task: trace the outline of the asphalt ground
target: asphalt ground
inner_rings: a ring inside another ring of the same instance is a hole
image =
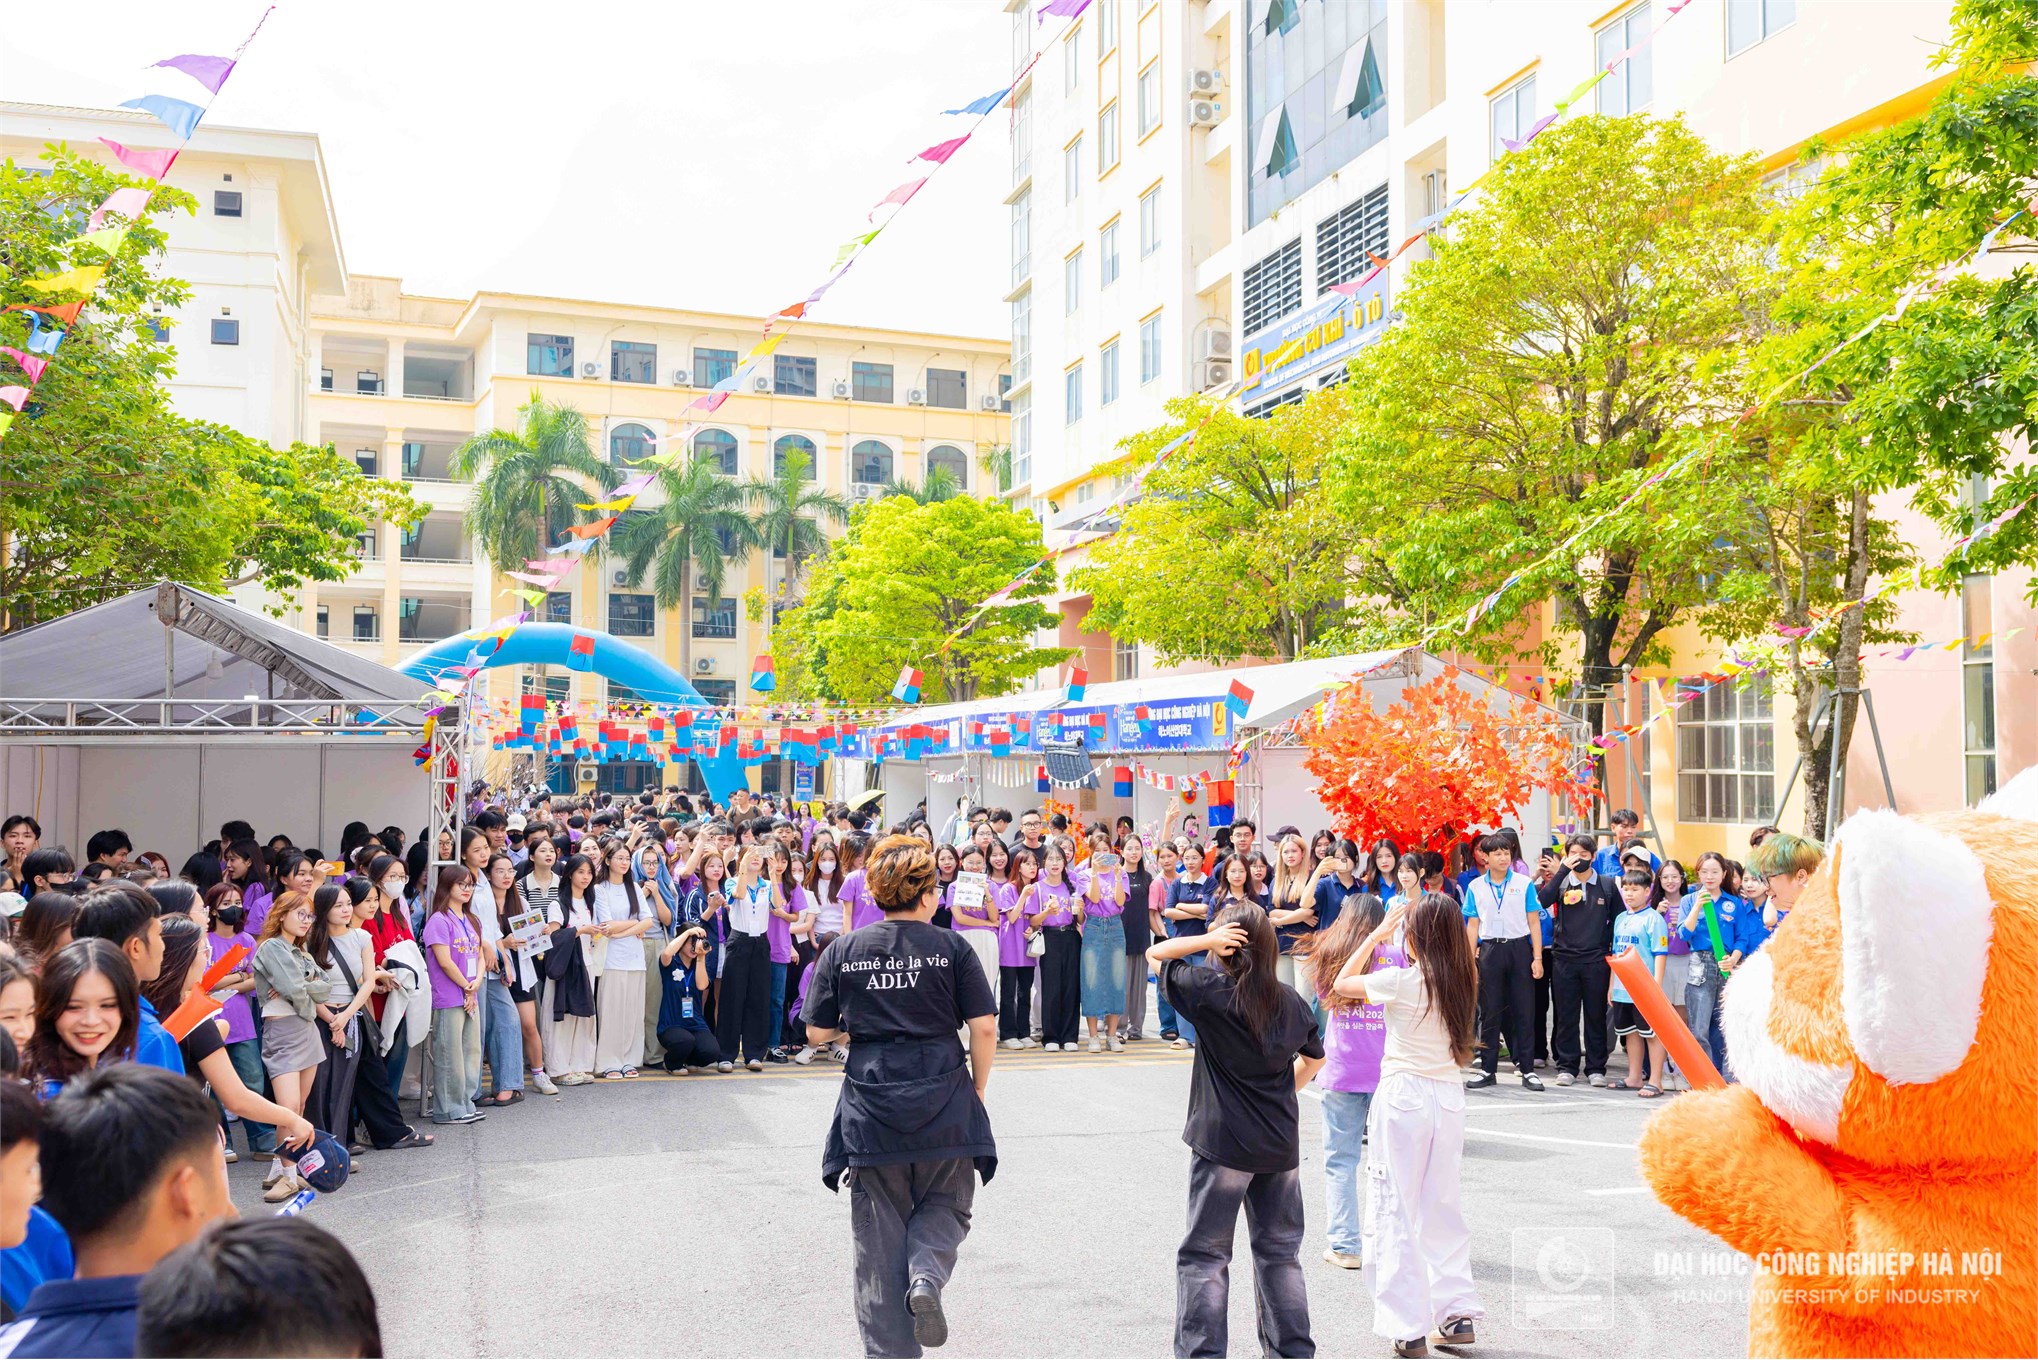
[[[818,1163],[841,1069],[820,1063],[723,1076],[644,1076],[536,1096],[470,1127],[437,1127],[434,1148],[361,1155],[349,1186],[305,1211],[351,1246],[374,1284],[390,1356],[853,1356],[861,1353],[852,1310],[848,1202],[821,1185]],[[977,1191],[973,1228],[946,1296],[952,1334],[944,1353],[962,1356],[1157,1356],[1171,1351],[1175,1250],[1184,1222],[1189,1151],[1180,1140],[1191,1058],[1149,1039],[1118,1054],[999,1052],[988,1099],[1002,1158],[995,1180]],[[1640,1183],[1633,1145],[1657,1101],[1581,1085],[1532,1094],[1504,1074],[1499,1087],[1471,1093],[1463,1179],[1477,1281],[1487,1310],[1474,1356],[1743,1356],[1748,1282],[1732,1253],[1664,1210]],[[1310,1234],[1303,1253],[1319,1355],[1385,1355],[1362,1274],[1325,1264],[1320,1104],[1302,1101],[1302,1174]],[[1256,1354],[1249,1254],[1241,1221],[1232,1277],[1231,1343],[1234,1354]],[[244,1159],[230,1170],[242,1213],[261,1213],[260,1164]]]

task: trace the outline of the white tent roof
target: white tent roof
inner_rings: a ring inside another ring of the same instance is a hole
[[[0,638],[0,699],[133,701],[165,698],[167,634],[170,697],[192,701],[231,701],[254,695],[261,699],[333,700],[394,706],[416,704],[430,688],[424,683],[215,596],[183,586],[161,583]],[[178,622],[167,630],[158,609],[174,609]]]

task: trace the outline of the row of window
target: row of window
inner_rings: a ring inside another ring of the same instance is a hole
[[[1020,193],[1011,206],[1012,285],[1016,288],[1023,284],[1031,273],[1031,190]],[[1139,197],[1137,212],[1139,258],[1146,259],[1158,251],[1161,241],[1160,184],[1155,184]],[[1097,245],[1099,290],[1115,285],[1121,275],[1120,238],[1121,218],[1114,216],[1099,229]],[[1083,247],[1078,248],[1064,260],[1065,310],[1072,314],[1079,305]],[[1022,368],[1022,351],[1015,331],[1012,381],[1024,384],[1031,370]]]
[[[856,484],[879,485],[893,480],[897,463],[894,450],[882,440],[868,439],[856,442],[849,450],[850,481]],[[713,428],[699,431],[692,440],[695,457],[710,460],[723,476],[740,476],[740,445],[733,433]],[[637,462],[657,451],[657,435],[646,426],[629,422],[615,427],[610,434],[610,457],[618,465]],[[773,474],[782,475],[791,454],[805,455],[808,481],[820,464],[816,443],[804,435],[786,434],[773,442]],[[969,458],[959,447],[943,444],[930,447],[923,456],[928,473],[943,469],[950,474],[959,488],[968,489]]]
[[[613,637],[649,637],[654,636],[657,613],[654,595],[645,593],[612,592],[606,598],[607,617],[606,630]],[[690,620],[691,637],[710,640],[733,640],[737,635],[737,601],[733,598],[696,595],[692,601]],[[547,622],[571,625],[573,621],[573,595],[569,592],[550,592],[546,598],[545,617]]]
[[[575,339],[569,336],[532,333],[527,336],[527,372],[533,376],[577,377],[575,367]],[[610,344],[610,382],[652,385],[658,383],[658,345],[644,342],[614,341]],[[736,350],[693,347],[691,368],[674,372],[674,382],[708,390],[729,379],[735,372],[740,358]],[[846,388],[840,393],[858,401],[886,404],[895,403],[895,369],[891,364],[853,360]],[[773,355],[774,368],[768,389],[775,395],[814,397],[819,395],[818,360],[807,356]],[[968,408],[968,371],[929,367],[925,372],[924,405],[953,409]]]
[[[1099,409],[1116,402],[1120,392],[1120,341],[1114,337],[1100,348],[1097,361],[1098,372],[1097,397]],[[1158,377],[1161,369],[1161,313],[1157,312],[1141,322],[1139,327],[1140,383],[1145,384]],[[1084,411],[1085,362],[1080,360],[1064,371],[1065,424],[1074,425],[1082,419]]]

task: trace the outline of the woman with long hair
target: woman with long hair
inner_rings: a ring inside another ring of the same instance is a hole
[[[1086,863],[1075,871],[1074,886],[1080,897],[1080,1011],[1089,1032],[1089,1052],[1122,1051],[1123,1042],[1119,1035],[1127,989],[1128,962],[1125,955],[1123,913],[1130,898],[1129,882],[1122,868],[1108,861],[1115,858],[1108,830],[1100,823],[1089,833]]]
[[[1217,911],[1205,933],[1156,943],[1148,952],[1163,994],[1198,1035],[1184,1139],[1192,1149],[1187,1230],[1177,1254],[1176,1355],[1228,1354],[1228,1276],[1239,1209],[1246,1206],[1262,1347],[1272,1355],[1312,1354],[1306,1288],[1298,1253],[1305,1229],[1299,1177],[1299,1092],[1324,1064],[1324,1048],[1309,1006],[1277,978],[1277,935],[1265,911],[1249,901],[1234,901]],[[1215,967],[1194,966],[1189,957],[1208,950]]]
[[[942,896],[942,905],[938,907],[932,923],[940,928],[953,928],[952,918],[946,904],[947,892],[960,870],[960,857],[955,846],[944,844],[935,849],[937,888]]]
[[[1023,846],[1008,853],[1008,882],[993,884],[993,896],[998,910],[999,986],[999,1036],[1008,1050],[1035,1046],[1029,1030],[1037,961],[1030,952],[1030,929],[1026,906],[1040,872],[1040,855]]]
[[[307,898],[325,883],[325,876],[318,863],[297,849],[286,847],[270,857],[270,888],[276,899],[292,891]],[[258,925],[251,924],[249,928],[258,935],[262,933]],[[246,892],[244,888],[244,906],[246,903]],[[254,913],[250,908],[251,922]]]
[[[479,996],[483,965],[479,928],[471,909],[474,887],[472,872],[459,864],[441,868],[427,921],[419,939],[426,952],[431,992],[432,1016],[430,1040],[434,1072],[432,1121],[443,1124],[471,1124],[485,1117],[473,1104],[481,1059]]]
[[[717,1019],[717,1036],[725,1061],[733,1063],[740,1055],[749,1071],[763,1071],[768,1039],[771,980],[768,928],[772,909],[785,909],[782,886],[770,877],[764,848],[754,844],[741,849],[735,882],[727,894],[728,939]]]
[[[241,1084],[259,1097],[267,1091],[266,1074],[260,1057],[260,1039],[250,998],[256,986],[251,960],[257,941],[244,930],[245,916],[238,887],[221,880],[203,894],[207,918],[205,940],[208,966],[224,957],[236,946],[244,946],[248,952],[213,992],[223,1000],[221,1015],[226,1024],[223,1052]],[[229,1119],[223,1116],[229,1162],[238,1159],[232,1147],[231,1124],[241,1123],[251,1156],[272,1157],[276,1138],[273,1126],[255,1119]]]
[[[1144,837],[1128,831],[1119,844],[1127,890],[1125,907],[1120,917],[1125,937],[1124,951],[1126,967],[1122,1036],[1127,1043],[1144,1039],[1148,976],[1144,954],[1154,938],[1151,909],[1155,863]]]
[[[597,1012],[595,1071],[604,1078],[620,1080],[637,1076],[644,1059],[644,997],[647,975],[641,938],[657,924],[654,914],[638,895],[631,851],[620,842],[609,842],[602,852],[601,872],[594,889],[594,928],[605,954],[596,990]]]
[[[1681,1018],[1686,1016],[1686,990],[1688,981],[1690,945],[1679,928],[1679,909],[1690,886],[1689,874],[1679,860],[1665,856],[1657,870],[1652,904],[1665,915],[1667,927],[1666,960],[1662,985],[1666,998]]]
[[[809,873],[805,856],[796,848],[790,849],[774,843],[770,857],[771,871],[786,906],[773,908],[769,931],[772,966],[772,1005],[770,1034],[767,1041],[768,1061],[790,1061],[795,1027],[803,1038],[803,1027],[789,1016],[790,1002],[798,1000],[800,976],[813,956],[811,942],[815,914],[804,885]]]
[[[540,1011],[540,1025],[546,1062],[557,1086],[582,1085],[594,1080],[597,1027],[595,1014],[559,1013],[558,981],[549,981]],[[594,888],[597,872],[595,863],[585,855],[574,854],[559,866],[557,894],[545,912],[551,935],[564,928],[575,932],[570,948],[580,949],[583,967],[593,959],[596,945],[607,946],[594,932]],[[528,890],[535,873],[524,880]],[[554,949],[562,947],[555,939]]]
[[[383,1017],[388,992],[397,985],[395,976],[385,966],[388,950],[398,942],[416,939],[405,901],[409,873],[402,859],[385,853],[372,857],[364,876],[371,890],[356,909],[356,925],[367,934],[372,945],[377,978],[370,1009],[378,1025]],[[399,1036],[386,1055],[379,1055],[386,1084],[392,1093],[400,1090],[412,1047]]]
[[[1471,1274],[1471,1238],[1459,1202],[1465,1122],[1464,1068],[1472,1062],[1478,983],[1477,965],[1461,908],[1440,893],[1426,893],[1416,904],[1394,907],[1346,959],[1333,989],[1338,996],[1381,1006],[1386,1030],[1378,1084],[1371,1107],[1371,1155],[1380,1169],[1369,1177],[1363,1253],[1374,1291],[1374,1332],[1392,1341],[1398,1355],[1425,1355],[1432,1329],[1442,1345],[1471,1346],[1482,1309]],[[1378,951],[1400,938],[1410,966],[1372,970]]]
[[[1299,834],[1291,833],[1279,838],[1268,907],[1271,923],[1275,926],[1280,954],[1278,970],[1281,981],[1300,990],[1306,987],[1306,968],[1297,966],[1297,953],[1307,957],[1308,941],[1320,925],[1315,905],[1315,888],[1318,877],[1317,865]]]
[[[34,1033],[37,984],[35,975],[14,956],[0,953],[0,1032],[5,1032],[13,1042],[18,1061],[23,1059]]]
[[[139,1032],[139,990],[134,971],[125,954],[108,941],[90,938],[65,945],[44,961],[37,984],[34,1033],[23,1056],[26,1072],[36,1081],[38,1093],[48,1100],[79,1074],[109,1062],[132,1059]]]
[[[1023,891],[1019,905],[1031,929],[1044,934],[1044,951],[1039,958],[1043,1047],[1046,1052],[1075,1051],[1079,1019],[1081,939],[1078,928],[1080,906],[1074,902],[1066,877],[1067,857],[1058,841],[1050,840],[1042,845],[1040,878]]]
[[[223,847],[221,860],[226,882],[232,883],[241,893],[243,908],[246,914],[246,929],[252,934],[259,935],[265,922],[273,895],[269,883],[269,868],[266,855],[259,844],[250,837],[234,841]]]
[[[12,943],[17,952],[31,970],[39,970],[43,962],[72,942],[72,931],[81,908],[80,899],[67,892],[45,890],[31,896],[15,924],[15,933]]]
[[[324,1051],[317,1030],[317,1007],[328,1000],[329,988],[317,964],[303,947],[318,916],[311,897],[291,890],[273,899],[253,959],[260,1003],[262,1055],[275,1104],[303,1116]],[[287,1200],[303,1187],[296,1176],[295,1161],[280,1149],[265,1183],[265,1201],[275,1203]]]
[[[870,846],[870,837],[862,832],[853,832],[843,838],[842,853],[845,873],[843,895],[849,911],[849,931],[883,919],[884,912],[868,889],[863,865]]]
[[[1326,1064],[1318,1080],[1323,1108],[1323,1138],[1328,1236],[1324,1260],[1343,1269],[1358,1269],[1363,1265],[1360,1184],[1364,1139],[1372,1095],[1378,1086],[1386,1026],[1382,1007],[1329,992],[1322,993]],[[1346,898],[1332,923],[1318,932],[1310,960],[1319,977],[1335,980],[1352,954],[1386,916],[1382,902],[1372,894],[1355,891]],[[1372,968],[1406,966],[1406,955],[1390,940],[1376,947]],[[1351,842],[1341,842],[1339,852],[1357,853]]]
[[[1725,1045],[1720,1018],[1720,1002],[1725,980],[1723,965],[1729,969],[1738,927],[1738,915],[1747,906],[1733,891],[1735,877],[1730,862],[1720,852],[1709,851],[1699,856],[1696,867],[1698,887],[1686,893],[1679,904],[1674,925],[1689,947],[1685,999],[1692,1033],[1708,1050],[1717,1068],[1726,1071]]]
[[[518,1103],[506,1095],[520,1096],[525,1066],[532,1068],[532,1086],[542,1091],[550,1082],[543,1075],[542,1048],[537,1022],[538,969],[530,954],[533,942],[512,937],[512,919],[528,911],[517,876],[517,865],[506,852],[493,854],[485,868],[498,912],[500,970],[498,978],[515,1016],[514,1039],[504,1051],[488,1050],[488,1060],[496,1087],[495,1104]]]
[[[1358,875],[1363,890],[1378,896],[1384,901],[1396,892],[1396,877],[1404,854],[1392,838],[1383,836],[1376,840],[1367,854],[1365,863]]]
[[[372,999],[376,982],[373,941],[354,925],[358,906],[370,895],[366,880],[352,877],[341,884],[321,887],[312,894],[315,919],[304,948],[318,966],[328,989],[328,999],[317,1006],[323,1055],[306,1108],[313,1123],[351,1143],[352,1114],[363,1045],[360,1015]]]
[[[952,926],[973,951],[988,980],[999,976],[999,886],[990,881],[984,852],[973,843],[963,849],[957,882],[944,889],[944,904],[950,909]],[[962,891],[973,884],[981,889],[981,897],[974,901],[958,900],[975,894]],[[981,880],[962,876],[981,875]]]

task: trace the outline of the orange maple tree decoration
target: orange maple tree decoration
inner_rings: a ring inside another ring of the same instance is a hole
[[[1359,684],[1348,687],[1329,706],[1330,717],[1307,740],[1305,768],[1319,779],[1318,794],[1340,834],[1365,847],[1386,836],[1404,848],[1444,849],[1471,829],[1496,826],[1521,812],[1536,789],[1546,790],[1580,811],[1588,807],[1592,786],[1573,771],[1571,739],[1552,714],[1494,690],[1478,696],[1459,683],[1459,673],[1452,667],[1433,680],[1407,689],[1396,704],[1377,712]]]

